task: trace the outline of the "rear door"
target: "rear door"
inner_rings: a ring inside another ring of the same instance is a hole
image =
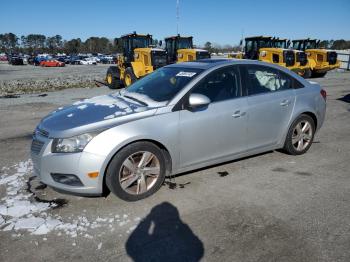
[[[242,75],[244,75],[245,91],[247,96],[248,108],[247,129],[248,127],[247,148],[250,150],[273,145],[278,143],[287,129],[291,117],[295,102],[295,92],[292,86],[292,78],[276,69],[271,67],[258,65],[246,65],[242,68],[243,70]]]

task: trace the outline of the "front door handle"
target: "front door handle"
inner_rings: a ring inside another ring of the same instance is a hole
[[[244,112],[240,112],[242,111],[238,110],[236,111],[235,111],[233,115],[232,116],[232,117],[237,118],[244,116],[246,113]]]
[[[290,101],[286,99],[284,100],[279,104],[282,106],[288,106],[290,103]]]

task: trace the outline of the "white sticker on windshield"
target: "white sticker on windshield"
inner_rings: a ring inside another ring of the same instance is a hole
[[[180,72],[175,76],[188,77],[192,77],[197,73],[195,72]]]

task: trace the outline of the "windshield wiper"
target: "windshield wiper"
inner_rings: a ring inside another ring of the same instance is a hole
[[[135,101],[144,106],[148,106],[148,104],[140,100],[133,97],[132,96],[124,95],[124,97],[128,98]]]

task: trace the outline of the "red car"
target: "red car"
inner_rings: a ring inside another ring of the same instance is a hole
[[[57,60],[44,60],[46,61],[41,61],[40,64],[40,66],[45,67],[64,67],[65,65],[65,63],[63,62],[61,62]]]

